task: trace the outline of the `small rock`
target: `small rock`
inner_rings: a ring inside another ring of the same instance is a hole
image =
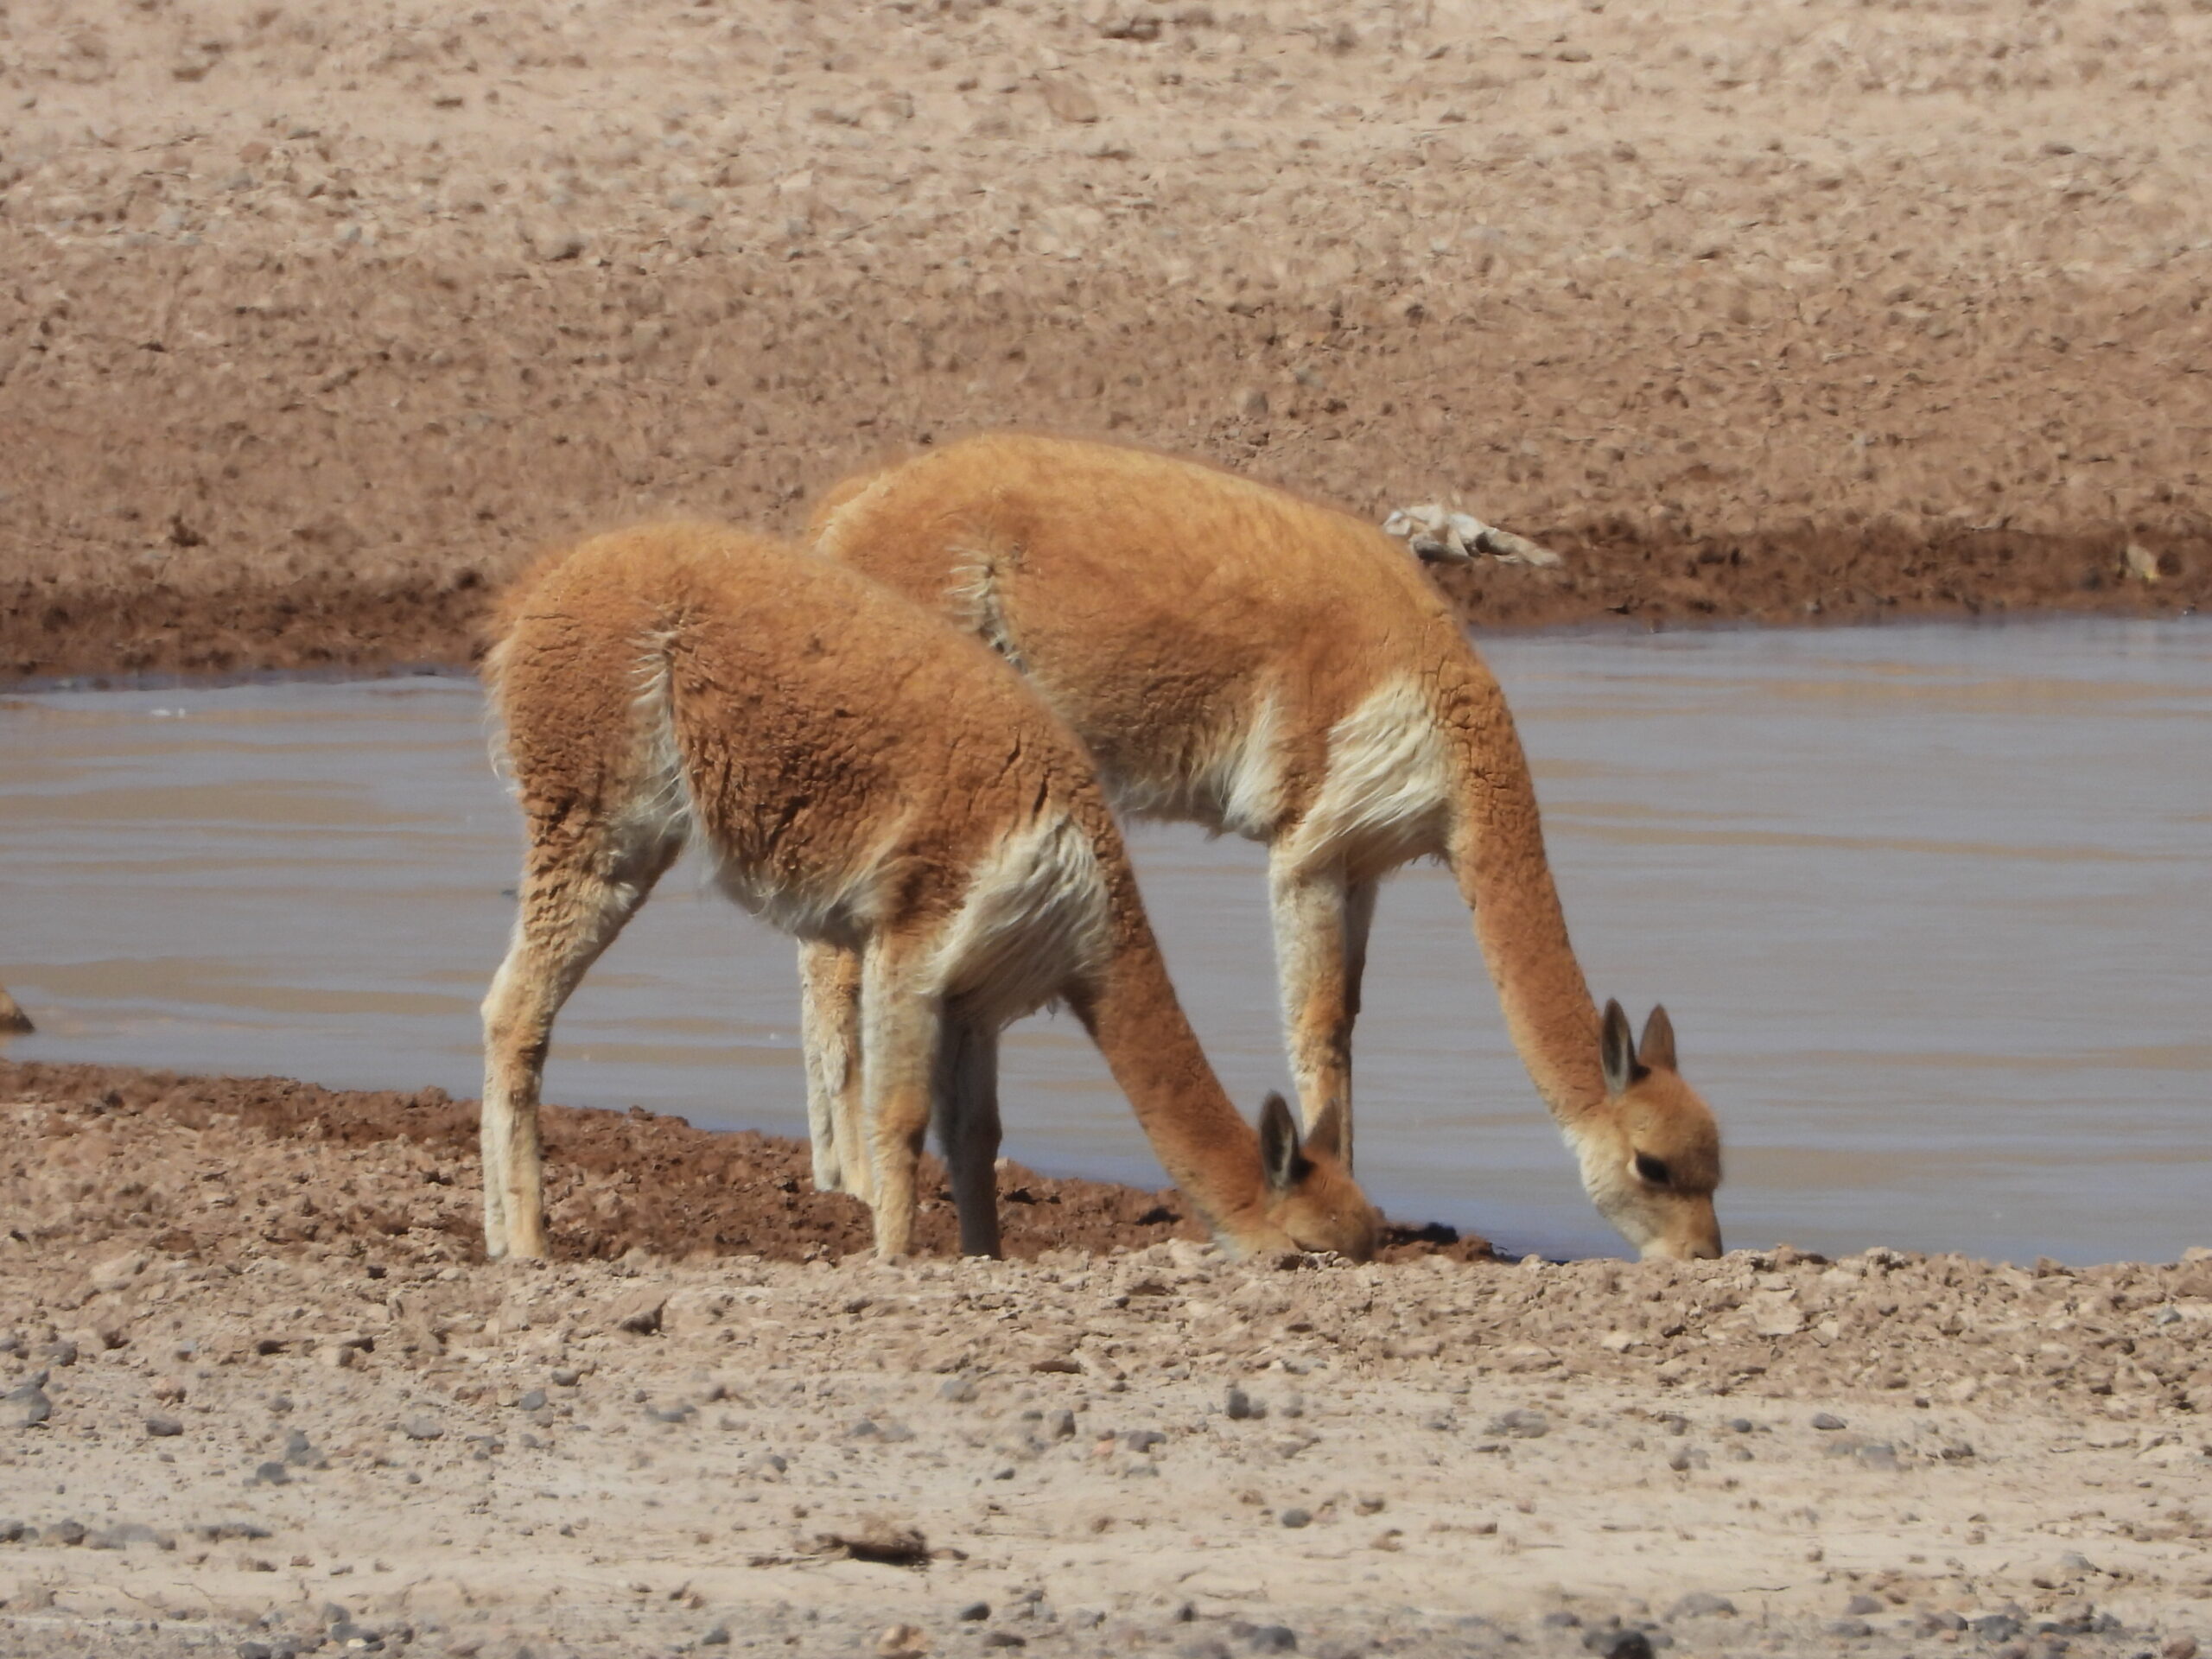
[[[1617,1631],[1592,1631],[1585,1639],[1586,1646],[1604,1655],[1605,1659],[1653,1659],[1653,1645],[1648,1635],[1638,1629]]]
[[[44,1540],[72,1547],[83,1543],[89,1531],[82,1523],[73,1519],[64,1519],[47,1528],[43,1535]]]
[[[982,1645],[987,1648],[1000,1649],[1014,1649],[1027,1648],[1027,1639],[1007,1630],[992,1630],[984,1637]]]
[[[543,1408],[548,1402],[548,1397],[543,1389],[534,1389],[524,1393],[517,1402],[518,1408],[525,1411],[533,1411]]]
[[[728,1646],[732,1639],[731,1631],[727,1624],[717,1624],[708,1630],[699,1638],[701,1646]]]
[[[1548,1433],[1548,1418],[1541,1411],[1517,1408],[1492,1419],[1484,1431],[1491,1434],[1528,1439],[1542,1437]]]
[[[888,1627],[880,1633],[875,1643],[875,1652],[884,1659],[906,1659],[926,1651],[928,1645],[926,1635],[918,1627],[906,1624],[898,1624]]]
[[[1996,1612],[1970,1621],[1972,1628],[1986,1640],[1995,1642],[2008,1641],[2019,1633],[2022,1625],[2018,1617],[2007,1612]]]
[[[1252,1651],[1262,1653],[1281,1653],[1295,1651],[1298,1647],[1297,1637],[1293,1630],[1287,1626],[1278,1624],[1260,1626],[1251,1629],[1245,1634],[1244,1640]]]
[[[2197,1659],[2199,1643],[2196,1637],[2180,1636],[2167,1642],[2161,1649],[2162,1659]]]
[[[989,1604],[982,1600],[962,1605],[956,1616],[957,1620],[966,1622],[979,1622],[989,1619],[991,1610]]]
[[[264,1461],[258,1465],[248,1481],[248,1484],[264,1484],[282,1485],[289,1483],[289,1471],[282,1462]]]
[[[55,1367],[68,1368],[76,1365],[79,1356],[78,1344],[65,1338],[58,1338],[41,1344],[37,1351],[37,1357]]]
[[[1848,1638],[1863,1638],[1873,1636],[1872,1627],[1863,1619],[1845,1618],[1831,1621],[1825,1626],[1826,1632],[1832,1636]]]
[[[1053,1439],[1059,1440],[1071,1439],[1076,1434],[1076,1422],[1072,1409],[1062,1408],[1048,1413],[1044,1426]]]
[[[147,1416],[144,1421],[144,1430],[149,1436],[158,1438],[168,1438],[181,1435],[184,1427],[179,1419],[166,1414],[154,1414]]]
[[[1225,1409],[1227,1416],[1235,1421],[1265,1417],[1265,1408],[1255,1404],[1241,1387],[1230,1385],[1227,1390],[1225,1399]]]
[[[1669,1618],[1720,1617],[1734,1617],[1737,1611],[1732,1602],[1728,1599],[1709,1592],[1694,1592],[1682,1596],[1675,1603],[1669,1614]]]
[[[1860,1592],[1851,1597],[1843,1611],[1849,1617],[1860,1617],[1885,1611],[1885,1605],[1879,1598]]]
[[[1120,1436],[1122,1446],[1130,1452],[1140,1453],[1148,1452],[1166,1442],[1166,1437],[1163,1432],[1153,1429],[1142,1429],[1125,1432]]]
[[[1311,1522],[1312,1517],[1309,1511],[1302,1508],[1292,1507],[1281,1511],[1279,1517],[1281,1525],[1287,1529],[1299,1529],[1307,1527]]]
[[[975,1383],[969,1378],[957,1376],[949,1378],[939,1388],[939,1397],[953,1403],[972,1403],[978,1396],[978,1390]]]
[[[1236,414],[1248,420],[1267,417],[1271,409],[1267,392],[1258,387],[1246,387],[1237,392],[1233,400],[1233,406]]]
[[[150,1259],[143,1251],[131,1251],[104,1261],[92,1268],[89,1276],[93,1289],[111,1292],[143,1273]]]
[[[647,1291],[634,1295],[617,1306],[610,1320],[615,1328],[635,1335],[651,1335],[660,1332],[666,1298],[661,1292]]]
[[[420,1441],[431,1441],[442,1438],[444,1431],[441,1425],[428,1416],[417,1414],[404,1420],[401,1425],[402,1433],[409,1439]]]
[[[273,1651],[270,1645],[260,1642],[249,1640],[239,1643],[235,1649],[237,1659],[273,1659]]]
[[[26,1429],[47,1423],[51,1414],[51,1401],[39,1384],[34,1382],[24,1383],[0,1396],[0,1429]]]
[[[1967,1621],[1962,1615],[1948,1610],[1923,1611],[1916,1623],[1917,1632],[1923,1635],[1936,1635],[1945,1631],[1963,1631],[1967,1627]]]
[[[1100,109],[1096,98],[1080,83],[1063,77],[1054,76],[1045,79],[1040,85],[1046,108],[1056,119],[1073,124],[1086,124],[1099,120]]]
[[[296,1467],[327,1467],[327,1460],[319,1450],[314,1446],[305,1432],[295,1429],[287,1437],[283,1459],[287,1465]]]
[[[1810,1421],[1811,1427],[1816,1430],[1826,1432],[1839,1431],[1847,1427],[1845,1421],[1827,1412],[1821,1412],[1814,1415]]]

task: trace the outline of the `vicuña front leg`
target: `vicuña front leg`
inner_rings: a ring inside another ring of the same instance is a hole
[[[880,938],[869,946],[863,961],[861,997],[861,1063],[868,1147],[872,1154],[871,1186],[876,1251],[885,1260],[911,1254],[916,1216],[918,1167],[930,1121],[942,1014],[938,998],[921,994],[914,983],[922,951],[901,947],[903,943]]]
[[[971,1255],[998,1257],[1001,1249],[995,1166],[1002,1136],[997,1092],[999,1033],[990,1025],[956,1020],[946,1021],[938,1065],[939,1087],[937,1106],[939,1138],[944,1150],[959,1225],[961,1252]]]
[[[1374,884],[1349,882],[1339,866],[1307,866],[1280,842],[1270,861],[1270,897],[1287,1039],[1302,1123],[1309,1131],[1332,1104],[1341,1113],[1343,1157],[1348,1169],[1351,1161],[1351,1041],[1375,898]]]
[[[541,1258],[547,1255],[538,1118],[542,1073],[554,1019],[584,974],[641,904],[681,844],[645,849],[627,861],[623,874],[609,880],[569,864],[532,858],[525,872],[512,943],[482,1006],[486,1075],[479,1119],[487,1257]]]
[[[861,1092],[861,957],[854,949],[820,941],[808,941],[800,945],[803,1038],[815,1185],[821,1192],[843,1192],[868,1203],[872,1196],[871,1160]]]

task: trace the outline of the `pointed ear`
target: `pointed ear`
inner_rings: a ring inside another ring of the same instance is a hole
[[[1618,1001],[1609,1000],[1605,1006],[1601,1029],[1600,1059],[1605,1084],[1609,1096],[1618,1096],[1634,1084],[1642,1071],[1632,1052],[1630,1027]]]
[[[1662,1005],[1655,1005],[1644,1027],[1637,1053],[1637,1062],[1646,1069],[1676,1070],[1675,1039],[1671,1022]]]
[[[1304,1140],[1304,1149],[1308,1155],[1323,1155],[1341,1160],[1344,1155],[1345,1115],[1340,1101],[1332,1100],[1319,1114]]]
[[[1288,1190],[1295,1178],[1300,1152],[1297,1127],[1290,1111],[1280,1093],[1269,1093],[1263,1105],[1260,1128],[1261,1151],[1263,1168],[1269,1190],[1279,1193]]]

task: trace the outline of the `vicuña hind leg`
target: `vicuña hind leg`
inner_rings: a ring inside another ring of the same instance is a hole
[[[1001,1140],[997,1088],[999,1034],[996,1027],[957,1018],[946,1020],[938,1067],[937,1125],[948,1167],[959,1226],[962,1254],[995,1257],[1001,1254],[995,1165]]]
[[[1349,1167],[1351,1151],[1351,1039],[1374,902],[1373,884],[1350,882],[1339,866],[1306,866],[1279,845],[1269,866],[1270,899],[1287,1039],[1303,1127],[1310,1129],[1330,1104],[1339,1106],[1344,1128],[1343,1154]]]
[[[538,1111],[542,1071],[554,1019],[589,966],[620,932],[680,849],[681,842],[669,839],[629,849],[576,850],[571,842],[557,861],[533,848],[527,861],[512,943],[483,1003],[486,1071],[480,1122],[487,1257],[543,1258],[547,1253]]]
[[[861,1046],[861,955],[855,950],[821,941],[807,941],[800,945],[803,1037],[815,1185],[821,1192],[843,1192],[868,1203],[873,1192],[871,1160],[862,1107]]]
[[[867,947],[862,958],[861,1049],[867,1141],[872,1157],[872,1202],[877,1254],[887,1259],[911,1253],[916,1215],[918,1166],[930,1118],[943,1010],[938,997],[923,993],[915,983],[924,952],[899,941],[878,938]]]

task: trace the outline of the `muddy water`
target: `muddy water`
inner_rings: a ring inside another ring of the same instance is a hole
[[[2170,1257],[2212,1233],[2212,628],[2201,624],[2079,624],[1503,641],[1489,646],[1537,762],[1552,849],[1584,962],[1598,995],[1669,1004],[1688,1068],[1722,1112],[1731,1149],[1723,1217],[1730,1241],[1844,1250],[1875,1243],[2026,1258]],[[41,1025],[12,1055],[307,1077],[333,1085],[476,1087],[475,1002],[505,944],[518,834],[489,766],[477,691],[464,679],[49,694],[0,702],[0,976]],[[1451,881],[1424,867],[1385,889],[1358,1049],[1363,1176],[1395,1212],[1478,1226],[1510,1247],[1573,1253],[1611,1249],[1510,1048]],[[557,1031],[549,1097],[677,1111],[700,1123],[804,1132],[791,947],[716,897],[687,862],[588,978]],[[1162,827],[1135,836],[1144,884],[1180,985],[1219,1067],[1248,1109],[1282,1080],[1258,849]],[[1140,1136],[1077,1027],[1064,1016],[1019,1027],[1007,1049],[1010,1153],[1051,1170],[1157,1179]]]

